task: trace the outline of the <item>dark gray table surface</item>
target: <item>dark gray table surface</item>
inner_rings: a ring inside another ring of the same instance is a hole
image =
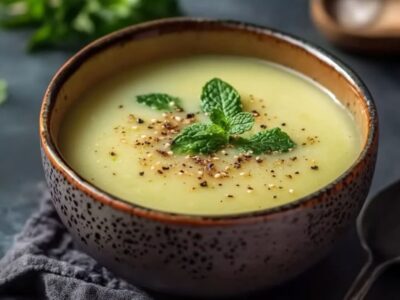
[[[38,117],[41,99],[48,82],[56,70],[71,54],[60,51],[43,52],[29,56],[25,51],[25,45],[30,32],[26,31],[0,31],[0,77],[9,81],[10,96],[7,103],[0,107],[0,258],[12,242],[13,235],[18,232],[27,218],[37,206],[37,197],[33,197],[39,183],[43,181],[43,175],[39,153],[38,130]],[[365,82],[374,96],[378,109],[380,120],[380,150],[371,195],[386,185],[400,177],[400,131],[400,59],[393,57],[366,57],[349,54],[334,48],[317,32],[310,20],[307,0],[182,0],[182,6],[186,15],[240,20],[272,27],[294,34],[312,42],[334,53],[357,72]],[[292,281],[265,293],[257,298],[284,299],[340,299],[365,260],[365,255],[360,248],[354,226],[350,230],[336,246],[328,257],[310,270]],[[400,299],[400,268],[393,267],[374,286],[367,299]]]

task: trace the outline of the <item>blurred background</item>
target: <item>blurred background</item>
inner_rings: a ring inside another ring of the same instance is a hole
[[[380,119],[380,149],[376,171],[370,195],[374,195],[377,191],[400,177],[400,86],[400,62],[392,40],[384,46],[385,54],[359,52],[364,45],[357,35],[357,26],[365,24],[367,16],[373,14],[371,3],[376,1],[365,0],[367,6],[345,7],[341,22],[350,27],[349,32],[341,30],[335,32],[325,20],[318,19],[325,35],[318,31],[310,16],[310,2],[306,0],[117,0],[56,0],[0,0],[0,18],[2,25],[0,29],[0,258],[12,243],[13,237],[21,228],[25,221],[38,205],[40,189],[43,185],[43,175],[40,158],[38,132],[38,118],[41,100],[46,87],[56,70],[83,44],[106,33],[130,24],[161,17],[180,15],[239,20],[266,26],[299,36],[335,54],[359,74],[370,90],[376,102]],[[360,247],[354,225],[325,260],[295,280],[268,292],[269,299],[341,299],[367,257]],[[400,299],[400,268],[392,268],[375,285],[367,299]],[[341,44],[358,52],[347,52],[333,45],[329,40]],[[372,40],[369,45],[384,45],[378,41]],[[264,294],[260,299],[266,299]]]

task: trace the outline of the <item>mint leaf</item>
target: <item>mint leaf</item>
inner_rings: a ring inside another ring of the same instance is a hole
[[[218,110],[213,110],[210,114],[209,116],[211,121],[222,128],[226,131],[230,130],[229,129],[229,125],[228,122],[225,117],[225,116],[222,111]]]
[[[0,79],[0,105],[4,103],[5,102],[7,98],[7,94],[8,86],[6,81]]]
[[[203,88],[201,98],[201,107],[203,111],[207,113],[211,113],[216,110],[222,112],[226,119],[230,118],[242,111],[242,107],[239,94],[232,86],[218,78],[215,78],[206,83],[206,84]]]
[[[173,152],[181,154],[210,154],[215,152],[219,150],[225,146],[228,141],[228,137],[225,131],[220,127],[216,125],[212,124],[205,124],[197,123],[183,129],[183,131],[177,136],[175,138],[172,143],[171,148]]]
[[[180,102],[179,98],[171,96],[167,94],[159,93],[152,93],[150,94],[140,95],[135,98],[137,98],[137,102],[140,103],[144,104],[152,108],[152,109],[161,110],[170,110],[173,108],[182,108],[179,106]]]
[[[254,118],[251,113],[246,112],[242,112],[242,106],[239,93],[231,86],[227,83],[217,78],[215,78],[206,83],[207,84],[203,87],[203,91],[201,97],[201,102],[202,110],[210,114],[210,119],[214,124],[218,125],[231,134],[240,134],[251,129],[254,123]]]
[[[228,126],[230,135],[231,134],[241,134],[251,129],[254,123],[254,118],[252,114],[248,112],[242,112],[238,113],[228,120]]]
[[[295,147],[296,145],[291,139],[288,134],[284,132],[279,128],[274,128],[269,130],[265,130],[258,133],[247,139],[241,138],[232,139],[231,143],[239,148],[243,151],[252,151],[253,154],[259,154],[275,152],[286,152]]]

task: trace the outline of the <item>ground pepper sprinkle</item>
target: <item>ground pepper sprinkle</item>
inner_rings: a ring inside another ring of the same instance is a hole
[[[192,177],[197,184],[189,188],[194,191],[199,186],[203,188],[210,187],[214,189],[220,189],[224,187],[223,181],[229,178],[242,178],[239,180],[247,180],[251,175],[251,168],[255,167],[254,163],[259,164],[263,163],[270,164],[273,168],[266,169],[275,184],[263,185],[272,191],[284,191],[292,193],[289,187],[279,184],[283,178],[292,179],[294,175],[300,175],[299,170],[292,173],[283,173],[286,165],[291,167],[300,162],[307,161],[307,157],[294,156],[276,159],[270,162],[262,155],[253,155],[251,151],[247,153],[239,153],[233,156],[229,147],[211,155],[187,155],[176,160],[172,158],[174,154],[171,150],[171,145],[174,138],[183,128],[196,121],[198,113],[183,113],[169,112],[162,113],[162,117],[146,120],[132,114],[128,114],[128,123],[133,122],[140,124],[147,123],[146,127],[140,127],[141,133],[134,141],[129,141],[129,132],[138,126],[118,126],[114,129],[122,135],[126,144],[142,150],[143,156],[139,158],[140,164],[145,168],[153,170],[155,174],[166,178],[167,174],[178,175],[183,179]],[[250,194],[255,190],[253,185],[235,183],[236,188]],[[304,144],[311,145],[318,142],[318,136],[305,136]],[[260,113],[255,109],[251,113],[256,117],[260,117]],[[309,166],[313,170],[319,170],[317,164]],[[267,125],[259,124],[259,128],[266,129]],[[111,156],[116,156],[116,151],[110,151]],[[287,126],[287,122],[281,122],[280,126]],[[233,198],[234,194],[225,194],[229,198]],[[276,116],[270,116],[271,120],[276,120]],[[275,194],[271,197],[275,199],[279,196]],[[138,174],[144,176],[144,170]],[[161,162],[159,156],[164,157]]]
[[[202,181],[200,184],[201,187],[207,187],[208,185],[207,181]]]

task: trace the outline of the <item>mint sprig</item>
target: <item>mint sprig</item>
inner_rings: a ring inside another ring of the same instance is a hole
[[[185,128],[173,139],[171,146],[172,151],[179,154],[211,154],[229,145],[236,147],[241,151],[259,154],[277,152],[286,152],[292,149],[296,146],[295,142],[283,131],[279,128],[275,128],[259,132],[248,138],[237,136],[252,129],[255,121],[252,113],[242,111],[242,105],[240,96],[237,90],[227,83],[218,78],[214,78],[206,83],[202,90],[201,99],[201,108],[209,117],[212,124],[195,123]],[[177,107],[180,99],[166,94],[149,94],[136,97],[139,103],[143,103],[153,108],[163,110],[171,108],[171,103]]]
[[[279,128],[272,128],[274,129],[265,130],[257,133],[249,138],[242,138],[240,137],[231,139],[231,143],[243,151],[247,152],[251,152],[257,155],[257,154],[277,152],[287,152],[295,147],[295,143],[291,140],[288,134],[284,132]]]
[[[144,104],[156,110],[164,110],[181,109],[180,103],[180,99],[164,93],[149,93],[151,94],[140,95],[136,96],[137,102],[143,104]]]
[[[206,124],[196,123],[183,129],[183,131],[177,136],[176,136],[171,145],[171,149],[176,153],[185,154],[211,154],[223,148],[228,142],[228,136],[224,130],[220,126],[212,124]]]

